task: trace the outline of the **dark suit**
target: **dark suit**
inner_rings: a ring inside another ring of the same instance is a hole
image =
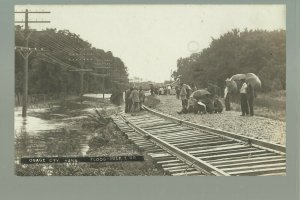
[[[254,114],[253,105],[253,101],[255,96],[255,92],[253,86],[252,88],[251,84],[248,84],[246,91],[247,91],[247,99],[250,111],[250,115],[253,116]]]

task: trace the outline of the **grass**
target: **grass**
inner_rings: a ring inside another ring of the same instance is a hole
[[[277,91],[279,92],[275,92],[264,94],[258,94],[257,98],[254,99],[254,113],[255,115],[269,118],[282,121],[285,121],[286,111],[286,95],[285,91]],[[231,105],[233,110],[240,111],[241,111],[240,104],[238,96],[237,99],[236,97]]]

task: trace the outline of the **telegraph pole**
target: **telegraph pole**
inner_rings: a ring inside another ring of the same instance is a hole
[[[97,62],[95,67],[93,68],[104,70],[102,71],[109,70],[111,67],[111,60],[102,60]],[[107,72],[102,72],[102,74],[97,74],[97,75],[102,77],[102,84],[103,100],[105,96],[105,89],[106,91],[105,84],[105,76],[106,78],[109,74],[109,72],[105,71]]]
[[[88,58],[87,59],[87,55],[93,55],[88,53],[87,54],[87,49],[79,49],[80,51],[80,53],[78,53],[68,54],[71,56],[79,56],[79,58],[71,58],[68,60],[73,61],[79,61],[80,67],[80,69],[75,70],[71,70],[69,71],[74,71],[79,72],[80,76],[80,100],[81,104],[83,102],[84,84],[84,73],[86,72],[90,72],[93,70],[91,69],[86,69],[84,68],[86,59],[87,60],[93,60]]]
[[[82,100],[84,91],[83,84],[84,86],[84,74],[87,72],[91,72],[94,70],[84,68],[85,64],[85,61],[92,61],[96,60],[96,62],[92,64],[95,66],[93,68],[97,70],[97,69],[106,70],[110,69],[110,64],[111,60],[96,59],[88,56],[95,56],[92,51],[94,50],[89,49],[78,49],[76,50],[80,52],[78,53],[73,53],[68,55],[71,56],[70,61],[79,61],[80,67],[80,69],[74,70],[69,70],[72,71],[76,71],[80,73],[80,96],[81,102],[82,104]],[[105,73],[100,73],[102,74],[96,73],[91,73],[91,75],[93,75],[98,76],[102,78],[102,82],[103,98],[104,100],[105,90],[105,77],[106,77],[110,74],[107,72]]]
[[[25,25],[24,33],[25,39],[25,47],[20,49],[19,50],[21,54],[24,59],[24,81],[23,86],[22,105],[22,117],[26,117],[27,116],[27,112],[28,86],[28,58],[32,52],[32,49],[28,47],[29,39],[30,36],[32,32],[30,31],[29,27],[29,23],[50,23],[50,21],[29,21],[29,13],[41,13],[39,14],[45,13],[49,13],[51,12],[37,11],[33,12],[26,9],[25,11],[19,12],[14,12],[17,13],[21,13],[25,14],[25,20],[23,21],[15,21],[15,23],[24,23]]]

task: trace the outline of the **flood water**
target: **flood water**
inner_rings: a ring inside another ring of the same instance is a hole
[[[88,141],[96,134],[90,131],[87,131],[80,126],[84,118],[87,118],[88,114],[94,113],[95,105],[91,106],[91,102],[85,101],[81,104],[75,101],[66,101],[68,102],[54,104],[49,106],[45,106],[45,108],[29,109],[28,108],[27,117],[22,119],[21,111],[22,113],[22,108],[15,108],[15,145],[16,163],[21,157],[46,156],[64,156],[85,155],[89,148]],[[111,108],[115,108],[113,105]]]

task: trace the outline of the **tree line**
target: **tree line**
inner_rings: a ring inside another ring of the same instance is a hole
[[[91,70],[84,73],[84,93],[94,92],[117,93],[123,92],[129,84],[128,77],[127,68],[120,58],[113,56],[112,52],[92,47],[90,43],[84,40],[78,35],[66,30],[48,29],[44,31],[35,31],[31,32],[28,42],[28,46],[32,48],[32,52],[29,58],[29,65],[28,94],[55,94],[62,93],[66,95],[71,94],[80,94],[80,74],[77,70],[82,68]],[[24,75],[24,60],[20,52],[16,49],[15,56],[15,94],[22,94]],[[25,42],[24,31],[18,26],[16,26],[15,37],[15,43],[16,47],[25,47]],[[99,66],[106,66],[110,69],[99,68]],[[101,74],[107,74],[103,81]]]
[[[198,53],[194,53],[185,58],[179,58],[177,61],[177,70],[172,75],[175,79],[179,77],[183,82],[191,85],[195,84],[199,88],[206,88],[212,84],[224,88],[225,86],[225,80],[235,74],[254,73],[261,79],[262,84],[261,91],[266,92],[278,90],[285,90],[286,86],[286,43],[285,30],[266,31],[264,30],[247,30],[241,31],[237,29],[233,29],[233,30],[222,35],[217,39],[212,38],[212,41],[209,46]]]

